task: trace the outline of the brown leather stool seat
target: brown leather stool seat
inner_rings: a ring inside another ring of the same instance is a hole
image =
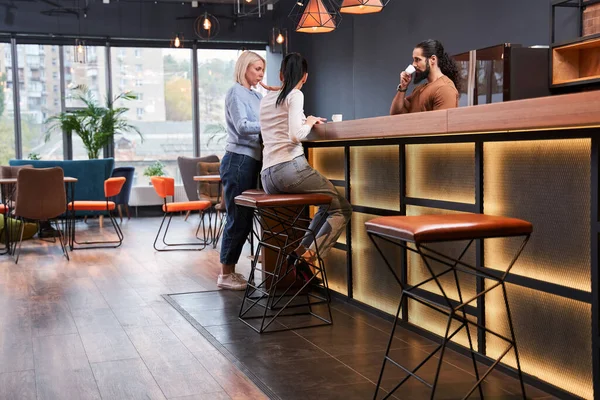
[[[400,216],[378,217],[365,223],[367,233],[401,288],[400,300],[377,385],[374,399],[377,398],[385,368],[388,361],[408,374],[385,397],[392,396],[409,378],[413,377],[432,389],[431,398],[434,398],[445,349],[449,341],[462,329],[466,330],[476,383],[463,398],[468,398],[477,388],[481,398],[485,398],[481,384],[491,371],[510,350],[514,350],[518,375],[523,398],[525,398],[525,391],[514,330],[512,322],[505,284],[505,279],[524,248],[533,230],[532,224],[520,219],[489,215],[464,213],[447,215]],[[410,306],[409,298],[439,313],[447,316],[446,330],[440,344],[414,369],[405,368],[389,356],[401,309],[407,310]],[[475,240],[501,237],[524,237],[516,254],[506,269],[500,273],[494,273],[480,265],[474,266],[468,264],[461,259]],[[493,331],[476,321],[468,318],[465,309],[479,298],[498,287],[502,289],[510,335],[506,335]],[[393,244],[420,255],[429,275],[422,278],[422,282],[408,284],[406,271],[398,275],[393,265],[395,260],[389,259],[378,244],[381,241]],[[508,347],[484,374],[480,374],[476,364],[475,351],[471,338],[469,326],[474,326],[508,343]],[[482,278],[482,285],[478,284],[475,296],[463,298],[457,272],[466,273]],[[430,246],[430,244],[449,241],[469,241],[458,258],[448,256]],[[416,373],[437,351],[441,351],[433,384],[427,382]],[[422,286],[428,283],[434,283],[438,293],[432,296]],[[458,293],[458,299],[447,296],[452,289]],[[431,260],[439,264],[442,268],[432,268]],[[454,277],[448,276],[443,282],[440,278],[448,273]],[[460,322],[455,326],[451,322]]]
[[[258,257],[253,258],[248,284],[239,313],[239,319],[259,333],[273,332],[332,324],[329,292],[323,260],[318,256],[318,260],[309,266],[316,272],[308,280],[296,279],[305,275],[296,273],[296,256],[292,254],[304,237],[309,236],[314,243],[317,234],[307,227],[311,220],[307,217],[310,206],[328,206],[332,200],[330,196],[321,194],[268,194],[260,190],[249,190],[236,197],[235,202],[237,206],[252,208],[254,220],[262,232],[252,232],[258,243],[255,255],[265,251],[274,251],[277,255],[274,265],[263,265],[259,268]],[[278,317],[286,317],[290,318],[303,315],[312,317],[307,319],[300,317],[300,325],[289,324],[283,325],[273,324]],[[289,308],[298,310],[291,313],[285,313]],[[325,304],[325,310],[316,306]],[[258,319],[259,325],[252,322]]]
[[[482,214],[456,214],[452,215],[397,216],[375,218],[365,223],[367,231],[411,242],[429,242],[452,241],[527,235],[532,233],[533,227],[531,223],[520,219]]]
[[[235,203],[238,205],[254,208],[295,206],[310,205],[319,205],[330,204],[332,199],[331,196],[319,194],[279,194],[271,195],[259,190],[250,190],[244,192],[235,198]]]

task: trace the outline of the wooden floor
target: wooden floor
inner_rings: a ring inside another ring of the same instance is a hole
[[[113,249],[73,251],[69,263],[62,255],[59,245],[34,239],[24,243],[19,264],[15,265],[12,256],[0,256],[0,399],[187,399],[260,399],[265,397],[257,388],[162,298],[162,294],[194,291],[215,290],[218,271],[218,252],[212,249],[196,252],[157,253],[151,246],[160,221],[159,217],[124,220],[125,242],[121,248]],[[197,217],[192,217],[186,222],[177,221],[173,230],[189,235],[194,234]],[[99,231],[97,219],[86,223],[78,222],[77,227],[90,239]],[[250,264],[245,251],[238,270],[246,275]],[[109,225],[105,224],[104,232],[110,232]]]

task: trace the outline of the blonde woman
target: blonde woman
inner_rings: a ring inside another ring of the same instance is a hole
[[[252,212],[244,207],[236,207],[234,198],[246,190],[256,188],[261,165],[262,156],[259,119],[259,111],[262,95],[252,89],[262,81],[265,70],[265,60],[256,53],[249,51],[244,51],[237,60],[235,70],[235,78],[236,82],[227,93],[225,101],[226,124],[228,133],[227,138],[226,153],[221,162],[220,170],[227,213],[227,221],[223,232],[220,256],[221,270],[217,280],[217,286],[224,289],[235,290],[245,290],[247,282],[244,276],[235,272],[235,267],[239,259],[245,241],[252,228]]]

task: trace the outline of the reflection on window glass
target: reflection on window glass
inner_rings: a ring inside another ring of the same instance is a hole
[[[143,141],[135,132],[115,135],[115,158],[117,166],[135,166],[134,185],[147,185],[150,179],[143,175],[144,169],[158,160],[166,165],[166,174],[181,182],[177,165],[177,156],[193,156],[193,147],[191,49],[112,48],[111,52],[113,92],[115,96],[123,92],[130,92],[135,96],[134,100],[116,102],[116,106],[129,108],[124,117],[140,130],[143,136]]]
[[[12,66],[11,49],[10,44],[4,43],[0,43],[0,164],[4,165],[8,164],[8,160],[15,157],[14,126],[14,113],[13,94],[12,89],[13,85],[12,76]]]
[[[27,158],[32,152],[38,155],[43,159],[63,159],[62,135],[54,133],[47,143],[45,139],[47,126],[43,122],[48,118],[60,113],[60,98],[59,83],[52,78],[59,73],[59,65],[58,46],[42,45],[17,45],[18,66],[20,110],[23,150],[23,158]]]
[[[234,77],[234,70],[239,51],[235,50],[220,50],[198,49],[198,81],[200,121],[200,156],[215,154],[221,158],[225,152],[227,132],[225,118],[225,97],[228,90],[235,82]],[[262,57],[266,59],[266,51],[255,51]],[[266,91],[261,87],[255,89],[264,95]]]
[[[106,60],[104,47],[86,46],[87,58],[86,63],[82,63],[74,62],[74,53],[76,50],[75,46],[63,46],[64,56],[65,98],[65,105],[67,109],[72,108],[85,107],[84,103],[74,97],[74,89],[80,85],[84,85],[90,90],[93,97],[100,105],[105,106],[106,102]],[[73,159],[87,159],[88,155],[80,137],[73,133],[72,141],[73,143]]]

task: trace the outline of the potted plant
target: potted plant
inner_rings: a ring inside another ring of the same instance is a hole
[[[34,152],[32,152],[28,154],[28,159],[31,160],[41,160],[41,158],[39,154]]]
[[[165,170],[165,165],[159,161],[157,160],[156,162],[147,167],[144,171],[144,176],[150,177],[155,176],[165,176],[166,174],[164,168]]]
[[[50,124],[44,140],[48,141],[53,131],[60,129],[70,134],[74,132],[80,137],[90,159],[98,158],[100,150],[110,143],[113,139],[115,134],[123,134],[127,132],[135,132],[143,138],[138,128],[128,123],[124,116],[128,109],[124,107],[114,107],[114,103],[120,99],[131,100],[136,97],[129,92],[121,93],[112,99],[107,98],[105,107],[101,106],[96,100],[90,90],[84,84],[74,87],[74,98],[86,104],[83,108],[61,113],[46,120]]]

